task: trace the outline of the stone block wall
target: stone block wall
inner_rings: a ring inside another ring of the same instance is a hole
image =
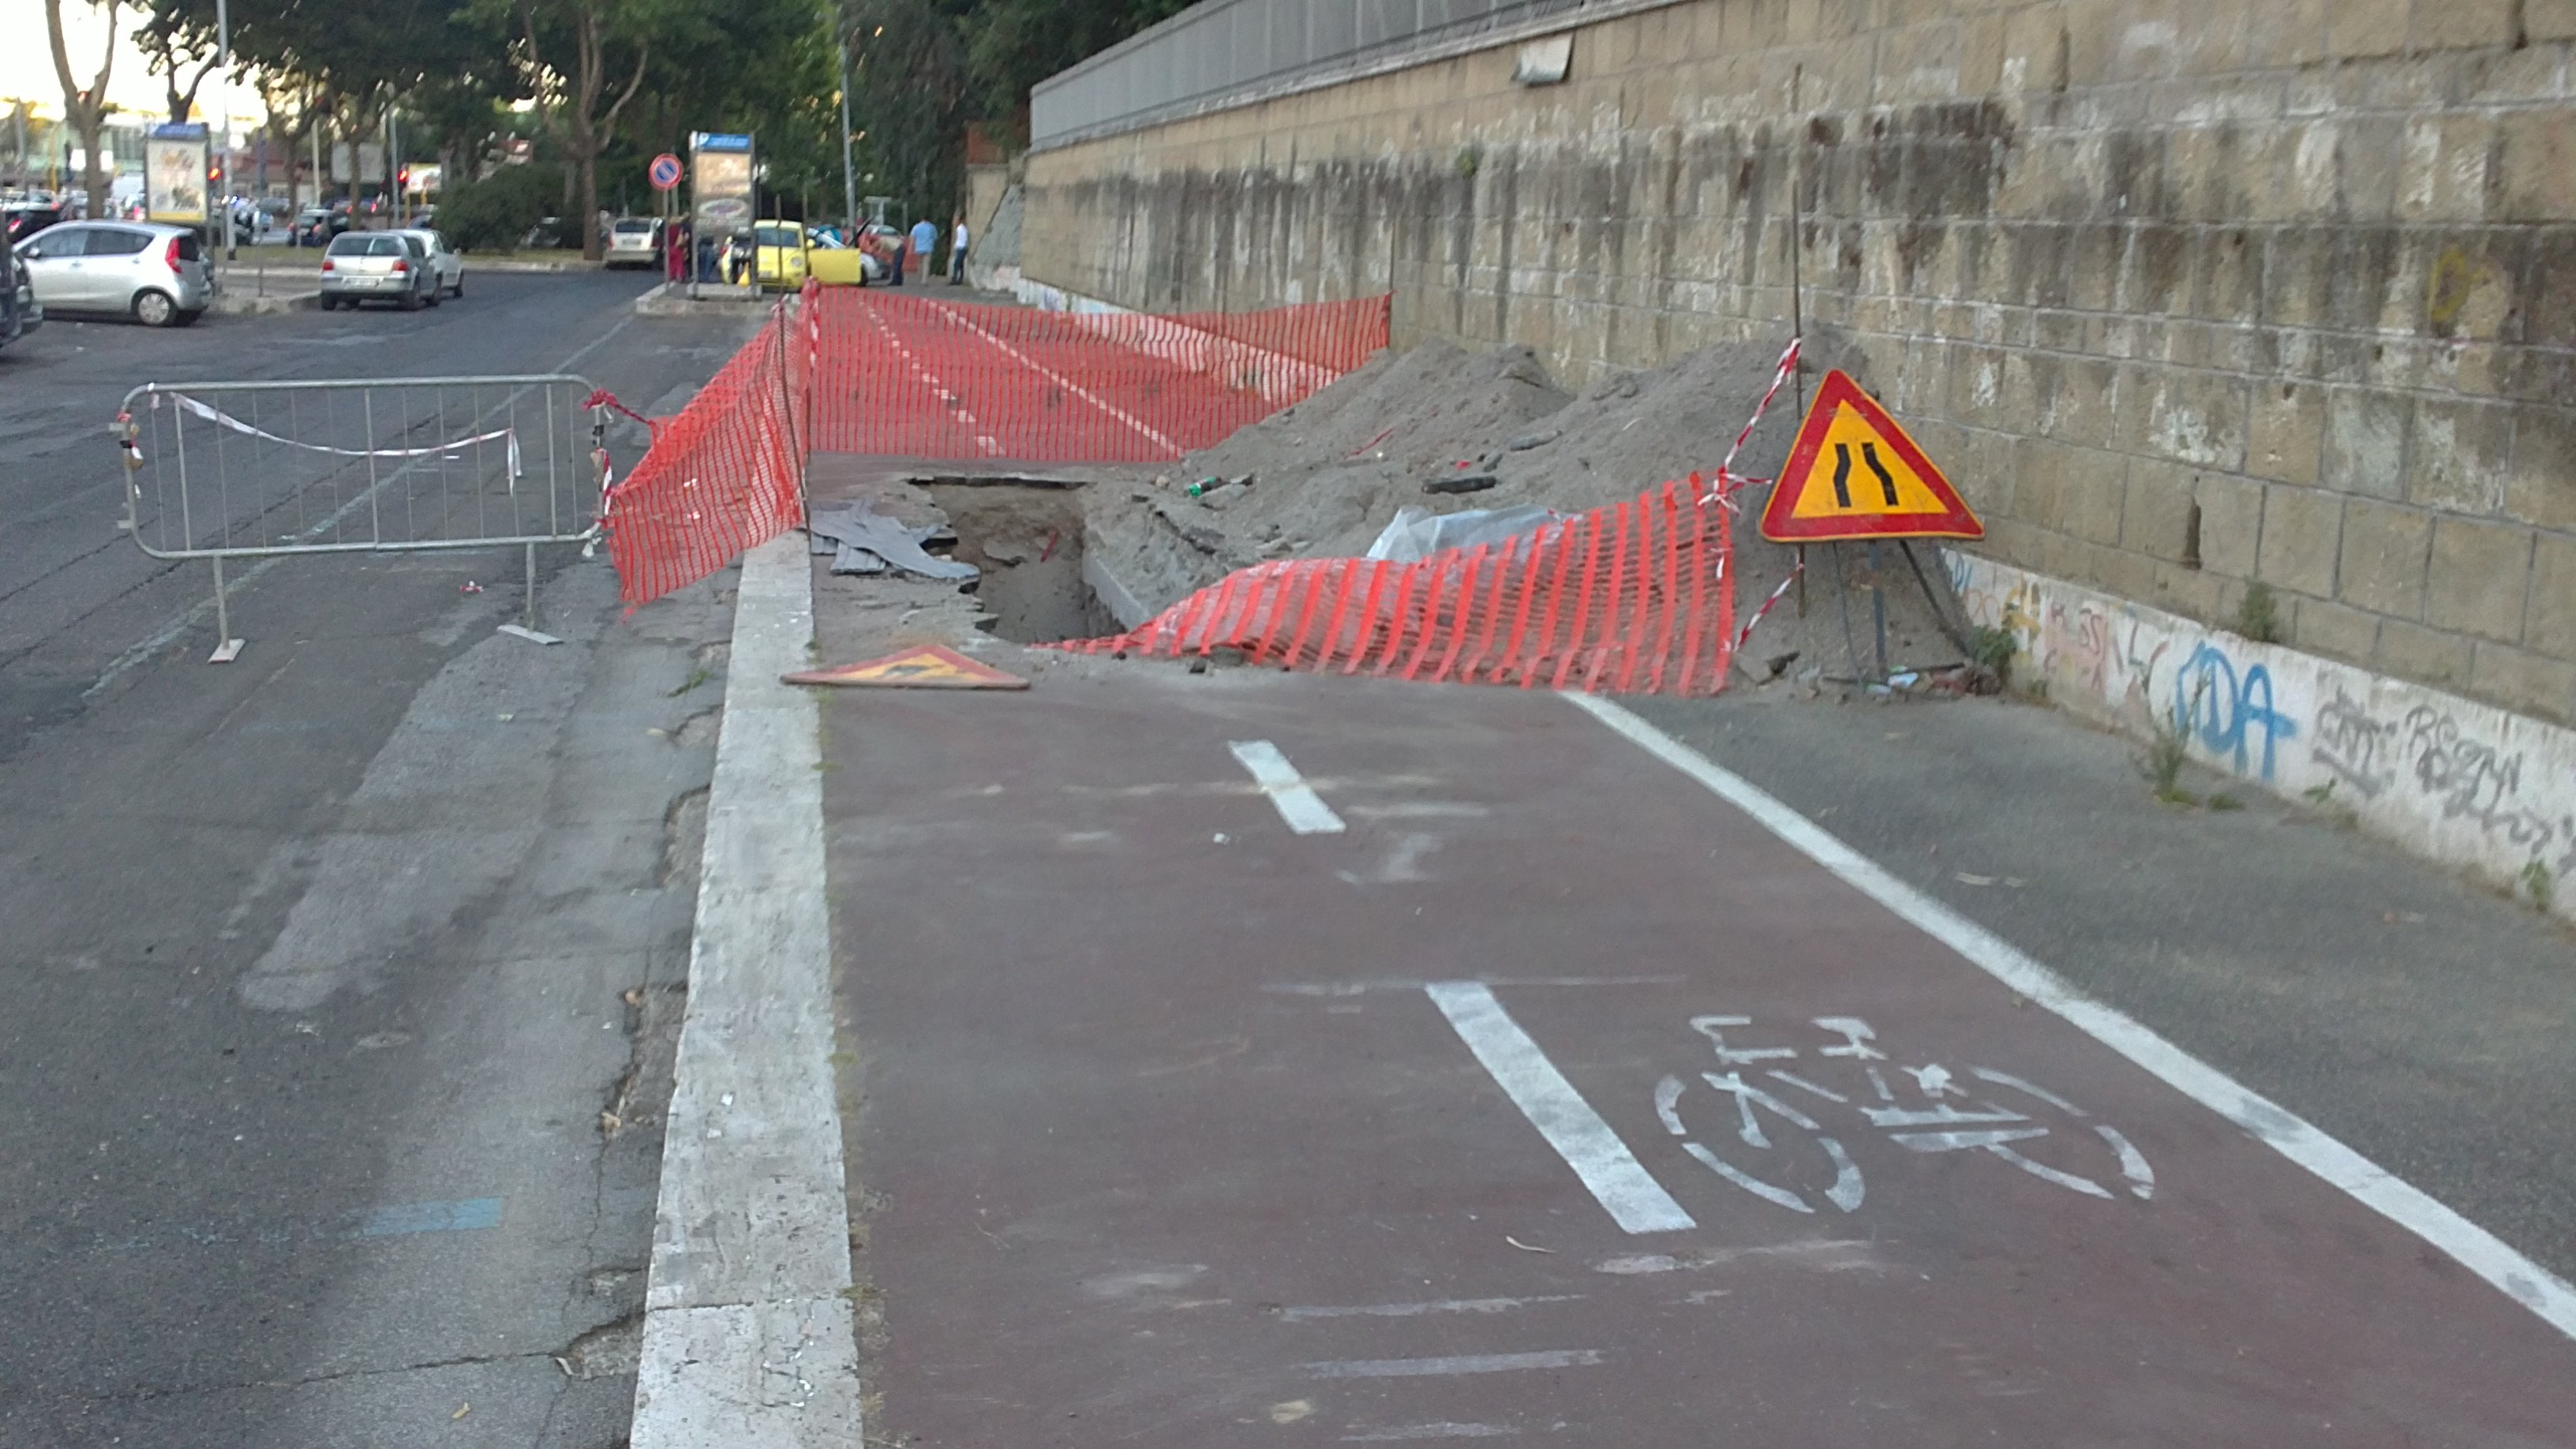
[[[1660,363],[1709,341],[1784,334],[1794,309],[1822,355],[1849,367],[1904,418],[1989,522],[1989,556],[2208,622],[2235,620],[2250,582],[2271,587],[2285,643],[2564,723],[2576,714],[2576,0],[1682,0],[1578,29],[1566,83],[1523,88],[1504,46],[1037,153],[1028,159],[1023,263],[1029,277],[1133,308],[1241,308],[1393,289],[1398,338],[1530,342],[1574,381]]]

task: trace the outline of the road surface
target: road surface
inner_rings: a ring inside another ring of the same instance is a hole
[[[551,649],[494,633],[521,605],[516,557],[474,554],[288,561],[235,590],[239,662],[212,667],[205,566],[154,563],[114,530],[121,472],[107,426],[125,389],[143,380],[305,378],[578,370],[640,407],[673,406],[740,341],[734,324],[634,319],[641,277],[473,275],[466,297],[431,312],[218,317],[172,332],[58,319],[0,357],[0,852],[0,1322],[0,1446],[475,1443],[603,1447],[622,1442],[656,1173],[657,1127],[694,887],[694,808],[708,768],[729,611],[707,590],[621,623],[605,564],[548,554],[538,602]]]

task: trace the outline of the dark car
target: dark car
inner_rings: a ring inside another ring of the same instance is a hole
[[[5,212],[7,229],[6,242],[12,245],[47,228],[61,223],[71,218],[68,209],[61,206],[18,205],[7,208]]]
[[[19,339],[42,323],[43,313],[35,300],[32,285],[11,248],[0,246],[0,348]]]
[[[325,246],[332,239],[349,230],[351,224],[349,212],[344,206],[308,207],[298,214],[291,233],[292,244],[298,246]]]

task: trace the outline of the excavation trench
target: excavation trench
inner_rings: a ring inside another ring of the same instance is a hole
[[[983,573],[970,590],[985,612],[977,626],[1004,639],[1032,645],[1115,633],[1119,626],[1084,578],[1084,488],[1073,481],[937,477],[914,480],[947,517],[957,539],[950,556],[977,566]]]

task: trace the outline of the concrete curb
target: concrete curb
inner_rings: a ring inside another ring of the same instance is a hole
[[[495,259],[478,262],[471,253],[464,254],[468,274],[478,270],[495,273],[556,273],[580,270],[605,270],[605,264],[573,260],[562,262],[533,262],[503,259]]]
[[[806,667],[813,634],[810,563],[805,538],[792,532],[747,554],[738,591],[727,692],[709,801],[688,994],[669,1113],[630,1445],[635,1449],[818,1449],[861,1442],[861,1414],[840,1123],[836,1100],[817,703],[779,676]]]
[[[277,315],[292,311],[318,310],[319,288],[311,291],[257,295],[245,295],[229,291],[219,294],[210,310],[214,315]]]
[[[747,297],[732,287],[718,283],[701,284],[707,291],[694,300],[686,295],[686,284],[665,282],[638,297],[633,310],[642,316],[753,315],[783,296],[794,295],[768,293]]]

